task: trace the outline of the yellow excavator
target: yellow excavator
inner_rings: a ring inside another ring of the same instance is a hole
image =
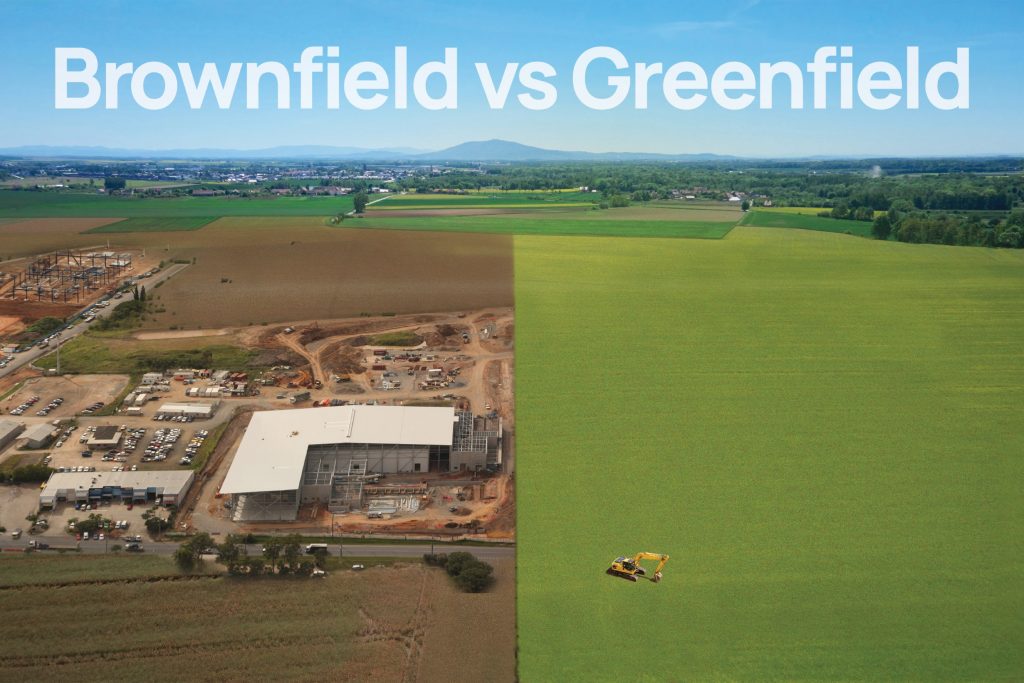
[[[669,559],[669,555],[646,552],[641,552],[632,557],[618,557],[607,570],[607,574],[634,582],[638,582],[638,577],[642,577],[654,582],[659,582],[662,577],[662,570]],[[646,569],[639,564],[644,560],[657,560],[658,563],[652,575],[648,576]]]

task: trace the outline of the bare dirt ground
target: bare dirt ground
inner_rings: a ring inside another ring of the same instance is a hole
[[[176,251],[197,259],[185,277],[172,279],[157,293],[166,311],[145,324],[150,329],[165,329],[171,325],[188,328],[272,323],[298,319],[336,318],[361,314],[408,313],[512,304],[512,242],[505,236],[326,228],[320,219],[272,218],[223,218],[185,237],[167,236],[182,243]]]
[[[24,416],[28,417],[36,415],[34,410],[42,407],[55,398],[60,397],[64,398],[64,403],[47,416],[49,420],[71,417],[93,402],[100,401],[110,403],[122,392],[129,378],[124,375],[69,375],[64,377],[43,377],[37,376],[26,380],[22,387],[3,402],[1,407],[7,412],[31,396],[38,395],[41,400]]]
[[[35,302],[13,301],[9,299],[0,299],[0,316],[7,317],[14,317],[20,320],[31,322],[50,316],[64,318],[68,317],[84,307],[86,303],[78,304],[65,304],[41,302]]]
[[[0,316],[0,337],[11,336],[23,330],[25,326],[20,316]]]
[[[140,340],[176,339],[200,337],[223,336],[231,333],[230,329],[224,328],[222,329],[198,330],[175,330],[144,332],[138,332],[133,334],[133,338]]]

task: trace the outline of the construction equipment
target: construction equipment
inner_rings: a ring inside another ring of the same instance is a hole
[[[662,577],[662,570],[669,559],[668,555],[646,552],[641,552],[632,557],[618,557],[607,570],[607,574],[634,582],[638,581],[638,577],[642,577],[654,582],[659,582]],[[639,564],[644,560],[657,560],[658,563],[652,575],[648,576],[646,569]]]

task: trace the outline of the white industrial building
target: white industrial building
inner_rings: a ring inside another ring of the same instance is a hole
[[[382,474],[435,473],[499,469],[501,464],[501,420],[475,417],[470,413],[449,407],[348,406],[256,412],[243,436],[220,491],[232,497],[235,519],[241,521],[295,520],[301,503],[321,503],[336,511],[353,509],[362,503],[362,484]]]
[[[162,415],[170,417],[177,416],[189,416],[195,419],[208,419],[213,416],[219,404],[215,403],[163,403],[156,412],[157,415]]]
[[[52,474],[40,493],[40,508],[52,508],[62,502],[72,503],[110,501],[119,501],[143,504],[159,502],[164,505],[177,504],[184,496],[193,482],[194,474],[191,470],[175,471],[148,470],[144,471],[105,472],[59,472]]]

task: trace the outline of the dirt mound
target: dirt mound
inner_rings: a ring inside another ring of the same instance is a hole
[[[321,353],[320,357],[321,363],[325,370],[338,375],[350,375],[365,372],[366,368],[362,363],[362,353],[345,342],[335,342],[326,347]]]
[[[458,347],[462,342],[462,335],[470,331],[469,326],[459,325],[445,324],[430,327],[419,332],[429,347]]]

